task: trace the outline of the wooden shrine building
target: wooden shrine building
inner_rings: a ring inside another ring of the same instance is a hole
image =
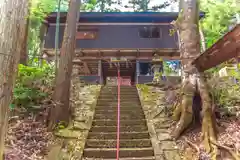
[[[171,22],[177,18],[178,13],[168,12],[85,12],[80,14],[76,37],[76,46],[74,63],[79,65],[79,72],[80,78],[92,83],[97,82],[103,84],[105,83],[107,77],[113,77],[117,76],[117,68],[109,62],[111,58],[124,58],[129,61],[121,63],[121,77],[130,79],[132,84],[151,82],[154,76],[148,71],[154,54],[155,55],[159,55],[164,60],[173,60],[179,59],[178,34],[170,35],[170,29],[172,29]],[[57,13],[51,13],[46,19],[47,30],[44,39],[44,53],[50,56],[54,56],[55,50],[55,41],[56,19]],[[62,12],[60,18],[59,46],[61,46],[67,14],[66,12]]]

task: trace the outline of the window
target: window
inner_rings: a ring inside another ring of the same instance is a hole
[[[152,37],[150,38],[160,38],[160,28],[156,27],[153,27],[152,30],[151,35],[152,33]]]
[[[159,38],[161,37],[161,33],[160,33],[161,31],[159,27],[142,27],[144,28],[140,28],[139,31],[139,36],[142,38]]]

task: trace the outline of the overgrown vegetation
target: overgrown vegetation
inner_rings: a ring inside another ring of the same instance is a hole
[[[200,21],[200,25],[203,30],[205,37],[207,48],[210,47],[236,24],[237,20],[236,19],[236,14],[240,12],[240,8],[236,4],[235,0],[226,0],[222,1],[212,0],[201,0],[200,6],[201,10],[205,12],[205,17]],[[212,75],[208,79],[208,83],[210,88],[210,92],[212,96],[214,103],[220,108],[227,114],[236,115],[238,111],[234,106],[238,106],[240,101],[239,82],[240,75],[238,70],[230,65],[233,69],[228,72],[229,76],[225,77],[219,78],[219,72],[222,67],[229,66],[226,62],[204,72],[208,75]]]
[[[227,32],[230,28],[236,24],[236,16],[235,18],[236,13],[240,13],[240,9],[237,5],[234,0],[226,0],[222,1],[216,0],[201,0],[200,3],[200,7],[201,11],[205,12],[205,17],[201,20],[200,24],[203,30],[206,39],[207,47],[209,47],[213,44]]]
[[[239,83],[240,77],[236,75],[237,71],[233,72],[234,75],[218,78],[220,77],[213,77],[208,80],[209,88],[210,88],[210,92],[212,96],[213,102],[220,110],[223,116],[235,116],[239,117],[240,113],[240,87]]]
[[[52,92],[52,85],[53,87],[52,81],[54,77],[54,73],[52,67],[49,65],[45,63],[42,67],[29,66],[25,66],[21,64],[18,66],[19,70],[14,91],[14,95],[13,104],[17,106],[18,107],[22,107],[26,109],[30,109],[35,107],[39,107],[37,106],[42,103],[42,100],[47,97],[50,97]]]

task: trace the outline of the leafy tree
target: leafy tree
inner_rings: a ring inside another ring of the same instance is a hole
[[[200,113],[199,104],[200,102],[196,100],[201,98],[202,106],[202,117],[203,115],[202,128],[204,146],[207,152],[211,154],[211,159],[216,159],[217,151],[216,146],[212,144],[212,142],[216,143],[215,127],[215,117],[212,111],[212,106],[211,101],[206,83],[202,73],[200,73],[196,67],[190,62],[199,55],[200,51],[200,40],[198,24],[199,22],[199,7],[198,0],[180,0],[180,10],[178,19],[173,23],[175,27],[180,33],[180,52],[182,59],[182,76],[181,101],[177,105],[174,111],[174,119],[178,121],[177,125],[173,131],[173,137],[178,138],[183,131],[191,124],[194,119],[196,120]]]
[[[131,5],[126,5],[125,8],[134,9],[132,10],[136,12],[147,11],[158,11],[169,6],[175,2],[177,1],[175,0],[166,0],[162,2],[164,3],[157,4],[153,6],[150,6],[151,0],[130,0],[127,2]]]
[[[31,65],[36,64],[34,60],[35,58],[40,56],[41,48],[41,43],[40,36],[42,23],[44,19],[50,12],[54,11],[57,4],[57,1],[55,0],[31,0],[30,14],[29,17],[30,20],[29,25],[28,47],[29,60],[29,64]]]
[[[94,11],[101,12],[120,12],[120,10],[116,7],[119,6],[120,6],[122,2],[120,1],[122,0],[97,0],[96,2],[96,6],[94,10]]]
[[[219,39],[229,30],[229,26],[232,24],[236,14],[240,12],[240,7],[237,7],[233,0],[226,0],[222,1],[216,0],[201,0],[201,10],[205,12],[205,16],[206,17],[201,20],[200,24],[202,28],[206,39],[207,47],[211,46]]]

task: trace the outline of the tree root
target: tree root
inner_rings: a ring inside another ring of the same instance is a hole
[[[173,112],[172,118],[174,119],[172,120],[178,121],[180,119],[181,113],[182,108],[181,107],[180,103],[178,104],[177,104]]]
[[[200,151],[199,147],[190,141],[185,137],[183,137],[186,142],[193,148],[195,149],[197,153],[196,158],[197,159],[199,159],[200,155]]]
[[[211,160],[216,160],[217,156],[217,147],[210,142],[212,141],[216,142],[216,128],[214,116],[212,112],[212,105],[207,88],[207,87],[203,78],[203,76],[198,73],[194,74],[190,77],[187,77],[183,83],[182,91],[184,95],[182,96],[182,100],[180,104],[178,104],[174,111],[173,115],[173,119],[175,120],[179,120],[177,124],[175,129],[173,131],[173,136],[175,139],[179,137],[182,132],[192,123],[193,119],[193,111],[192,107],[199,107],[197,106],[193,106],[193,102],[195,94],[198,90],[201,97],[202,107],[202,113],[203,117],[202,126],[202,131],[203,135],[202,136],[205,150],[211,155]]]
[[[204,113],[203,121],[202,126],[202,133],[203,133],[202,135],[204,146],[206,150],[206,152],[211,154],[211,156],[212,160],[215,160],[217,157],[217,147],[211,144],[213,143],[210,142],[216,142],[216,136],[213,124],[213,122],[210,108],[209,110]]]
[[[176,102],[173,104],[173,110],[174,108],[172,116],[173,120],[178,121],[180,119],[182,107],[181,109],[181,99],[182,93],[178,95],[177,96]]]
[[[227,152],[231,154],[232,157],[236,160],[240,160],[240,156],[236,153],[229,147],[222,145],[218,144],[217,142],[211,141],[211,143],[218,147],[218,148],[226,150]]]
[[[179,122],[177,124],[172,134],[175,139],[179,137],[182,132],[191,124],[193,115],[192,112],[192,105],[193,101],[192,96],[186,95],[183,96],[182,105],[177,107],[177,110],[175,110],[175,117],[176,119],[180,116]]]
[[[200,152],[200,150],[198,146],[193,143],[185,137],[183,137],[186,142],[197,151],[198,155]]]
[[[211,157],[212,160],[215,160],[217,157],[217,147],[210,142],[216,142],[216,122],[215,117],[212,111],[212,105],[207,86],[202,75],[199,72],[199,75],[197,81],[199,92],[201,96],[202,102],[202,113],[203,117],[202,126],[202,135],[204,146],[206,150],[207,153],[210,153]]]

